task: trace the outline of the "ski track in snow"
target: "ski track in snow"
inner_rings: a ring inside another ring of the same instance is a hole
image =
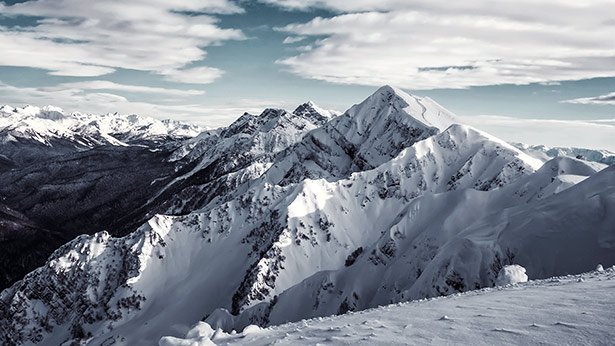
[[[358,344],[364,345],[451,344],[495,345],[500,344],[549,344],[553,345],[580,344],[606,345],[615,343],[615,266],[601,272],[596,271],[582,274],[532,281],[523,284],[477,290],[445,297],[426,299],[386,306],[338,316],[311,319],[262,329],[251,326],[241,333],[231,334],[215,331],[211,339],[205,335],[194,335],[192,339],[161,338],[160,346],[198,345],[219,344],[273,345]],[[208,326],[201,322],[193,329],[194,333]]]
[[[425,117],[426,111],[427,113],[427,108],[423,105],[417,97],[412,95],[412,96],[416,102],[421,108],[422,109],[421,113],[421,117],[425,123],[429,123],[428,119]]]

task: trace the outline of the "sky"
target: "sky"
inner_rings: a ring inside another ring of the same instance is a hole
[[[430,97],[459,116],[461,120],[511,142],[615,149],[615,0],[468,0],[461,2],[438,0],[123,0],[37,0],[0,2],[0,104],[21,105],[56,105],[68,111],[133,113],[177,119],[212,127],[225,126],[246,111],[256,113],[267,107],[293,108],[310,99],[322,107],[342,111],[359,102],[382,85],[390,84],[417,95]]]

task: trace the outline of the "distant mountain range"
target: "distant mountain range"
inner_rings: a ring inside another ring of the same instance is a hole
[[[568,157],[572,157],[584,160],[602,163],[608,165],[615,165],[615,153],[605,150],[588,149],[569,147],[549,147],[542,145],[530,145],[519,143],[512,143],[512,145],[529,154],[542,160],[546,161],[552,158],[561,156]]]
[[[120,115],[93,116],[69,115],[52,108],[32,110],[3,107],[0,119],[24,119],[0,129],[0,148],[8,154],[0,171],[0,245],[2,272],[6,288],[0,295],[0,337],[3,342],[54,344],[88,342],[94,344],[153,345],[163,336],[184,336],[190,326],[201,320],[227,331],[255,324],[262,326],[365,309],[381,305],[493,286],[499,269],[508,264],[522,264],[532,279],[592,270],[597,263],[615,263],[615,172],[607,152],[541,148],[513,145],[459,122],[454,115],[431,99],[408,94],[386,85],[342,114],[325,111],[309,101],[292,112],[268,108],[259,115],[245,114],[225,129],[204,130],[180,123]]]

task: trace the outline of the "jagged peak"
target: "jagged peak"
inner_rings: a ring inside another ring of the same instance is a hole
[[[287,113],[287,111],[281,108],[267,108],[263,110],[263,112],[258,116],[261,117],[268,118],[275,117],[279,117]]]
[[[386,85],[382,86],[379,88],[377,90],[374,94],[394,94],[402,98],[404,98],[413,97],[408,93],[402,90],[401,88],[390,85]]]
[[[37,116],[41,118],[52,120],[58,120],[62,119],[66,117],[64,110],[58,107],[47,105],[40,109],[40,110]]]
[[[323,109],[313,102],[311,101],[307,101],[296,108],[293,112],[294,115],[306,118],[317,123],[322,124],[328,120],[336,115],[336,113],[328,110]]]
[[[398,88],[388,85],[386,85],[379,88],[362,102],[358,105],[367,105],[371,106],[378,105],[395,105],[401,108],[404,108],[408,106],[408,104],[412,102],[413,96],[409,94]]]
[[[317,111],[317,110],[319,107],[312,101],[308,101],[304,103],[303,103],[296,107],[296,108],[293,112],[294,114],[301,113],[305,111],[312,110]]]
[[[0,112],[3,113],[12,113],[16,111],[17,110],[13,107],[9,105],[0,105]]]
[[[317,112],[306,103],[298,107],[293,113],[289,113],[287,110],[279,108],[266,108],[258,115],[254,115],[246,112],[229,126],[222,131],[222,136],[227,137],[242,133],[245,134],[254,134],[258,132],[269,132],[275,129],[282,131],[289,126],[300,126],[302,129],[304,125],[298,125],[299,123],[307,121],[315,126],[323,125],[329,119]],[[297,117],[304,120],[297,122]]]

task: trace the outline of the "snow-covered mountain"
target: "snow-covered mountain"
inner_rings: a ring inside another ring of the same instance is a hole
[[[323,110],[311,101],[298,106],[292,113],[282,109],[266,109],[260,115],[244,114],[227,128],[204,132],[199,136],[187,142],[173,154],[171,160],[177,162],[182,168],[181,173],[156,197],[163,205],[160,210],[167,214],[184,214],[207,204],[215,197],[224,197],[244,183],[256,179],[269,169],[277,154],[303,139],[305,134],[324,125],[335,115],[331,112]]]
[[[257,305],[236,317],[219,310],[207,319],[210,324],[227,329],[241,329],[249,324],[260,324],[264,321],[275,324],[311,317],[343,313],[396,302],[450,294],[476,288],[493,286],[498,271],[503,264],[519,263],[527,267],[530,277],[541,278],[587,270],[600,259],[615,264],[615,234],[612,229],[615,219],[601,213],[615,208],[615,170],[611,168],[559,194],[527,203],[534,194],[523,194],[515,184],[485,193],[471,189],[458,190],[440,194],[426,194],[415,199],[394,217],[395,223],[377,240],[361,247],[348,257],[344,267],[337,270],[321,271],[279,294],[273,303],[269,302]],[[546,168],[531,176],[534,183],[553,171]],[[563,174],[578,175],[579,171],[574,169]],[[541,191],[554,191],[546,184]]]
[[[568,157],[572,157],[604,164],[609,165],[615,165],[615,153],[605,150],[587,149],[583,148],[565,147],[548,147],[544,145],[530,145],[519,143],[510,143],[514,146],[530,155],[545,161],[551,160],[551,158],[563,156]]]
[[[207,131],[181,144],[165,162],[174,163],[175,172],[158,181],[157,189],[141,208],[148,219],[135,231],[123,237],[112,237],[112,231],[80,236],[57,250],[43,265],[0,294],[0,333],[7,341],[56,344],[85,341],[97,344],[156,344],[162,335],[183,336],[189,326],[204,318],[211,326],[239,330],[250,324],[267,325],[369,308],[388,303],[455,293],[494,285],[497,272],[506,264],[523,264],[531,279],[590,270],[597,263],[615,263],[615,219],[615,169],[601,164],[562,156],[545,163],[494,137],[458,122],[453,114],[429,99],[411,95],[387,85],[341,115],[327,114],[309,102],[290,112],[269,108],[259,115],[245,114],[227,128]]]
[[[443,130],[456,121],[454,115],[431,100],[411,95],[390,86],[383,86],[361,103],[353,106],[349,110],[317,129],[308,133],[301,141],[280,154],[276,162],[266,175],[271,183],[283,185],[290,183],[296,183],[307,178],[313,179],[324,178],[328,180],[348,177],[353,172],[371,169],[395,157],[402,150],[421,140],[429,137]]]
[[[113,114],[98,115],[77,113],[66,113],[61,108],[50,106],[42,107],[28,106],[15,108],[4,104],[0,109],[0,141],[5,142],[23,140],[32,140],[51,146],[54,140],[70,140],[84,147],[89,147],[102,144],[125,145],[142,141],[157,141],[172,138],[189,138],[198,135],[203,129],[198,126],[174,120],[160,120],[146,116]]]
[[[131,232],[157,212],[176,214],[186,213],[212,198],[234,188],[243,181],[260,174],[276,152],[301,139],[304,134],[322,124],[334,115],[309,102],[299,106],[292,114],[283,110],[268,109],[258,116],[246,114],[225,130],[205,131],[197,137],[179,143],[176,138],[164,142],[145,141],[138,145],[120,145],[102,144],[90,149],[71,149],[59,153],[57,143],[52,146],[19,142],[10,145],[20,154],[29,149],[38,158],[35,163],[18,165],[0,173],[0,195],[9,206],[26,214],[41,229],[50,229],[61,236],[46,239],[47,233],[41,231],[39,235],[28,235],[14,232],[4,241],[0,240],[0,259],[7,265],[0,273],[0,288],[5,288],[30,271],[42,265],[54,249],[80,234],[90,234],[107,229],[113,236],[121,236]],[[24,251],[12,251],[16,248],[29,247],[37,236],[46,240],[45,252],[37,252],[36,256]]]
[[[150,117],[137,115],[107,114],[102,115],[75,113],[67,113],[58,107],[48,106],[41,108],[33,106],[19,107],[13,107],[6,105],[0,107],[0,171],[43,161],[51,157],[57,157],[102,146],[132,146],[137,145],[153,147],[164,144],[169,145],[195,136],[204,130],[201,127],[173,120],[160,120]]]

